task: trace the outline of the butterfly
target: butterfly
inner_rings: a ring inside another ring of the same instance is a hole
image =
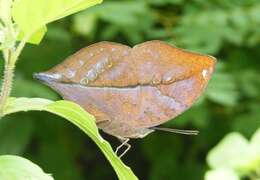
[[[123,143],[118,147],[116,152],[125,144],[127,148],[121,156],[131,147],[128,143],[130,138],[142,138],[157,129],[162,130],[190,134],[197,132],[156,127],[174,118],[189,108],[204,91],[213,72],[216,61],[214,57],[200,54],[177,48],[161,41],[154,40],[142,43],[137,45],[132,48],[122,44],[111,42],[100,42],[89,46],[80,50],[61,63],[47,71],[34,74],[34,77],[52,88],[60,94],[64,99],[72,101],[78,104],[95,117],[97,126],[105,132],[118,138]]]

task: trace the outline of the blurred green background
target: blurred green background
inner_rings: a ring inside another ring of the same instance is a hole
[[[28,45],[20,58],[17,67],[13,96],[41,97],[56,100],[60,98],[55,92],[34,80],[32,76],[33,72],[44,71],[57,64],[69,55],[83,47],[103,40],[119,42],[132,46],[147,40],[157,39],[165,41],[182,48],[212,55],[218,58],[218,62],[215,73],[204,96],[188,111],[166,124],[170,127],[185,129],[196,129],[200,131],[199,136],[186,136],[159,132],[153,133],[145,138],[131,141],[132,148],[122,160],[130,166],[139,178],[143,180],[180,179],[198,180],[203,178],[205,173],[209,168],[206,162],[206,155],[226,134],[232,131],[237,131],[249,138],[260,125],[260,19],[260,0],[120,0],[116,1],[106,0],[103,4],[96,6],[52,24],[48,28],[47,36],[39,46]],[[28,158],[43,168],[45,172],[51,173],[56,180],[117,179],[114,171],[96,146],[86,135],[71,124],[53,115],[43,112],[31,112],[11,115],[0,121],[0,154],[16,154]],[[115,147],[120,144],[116,139],[105,134],[101,134]]]

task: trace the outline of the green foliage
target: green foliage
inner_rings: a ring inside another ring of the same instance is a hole
[[[44,173],[40,167],[39,169],[39,167],[28,160],[17,156],[5,155],[4,156],[0,156],[0,179],[11,180],[23,180],[27,179],[34,180],[53,180],[53,178],[49,175]]]
[[[235,79],[232,74],[228,73],[226,69],[225,64],[221,62],[217,63],[216,72],[212,78],[212,79],[208,88],[208,90],[206,93],[207,97],[211,100],[217,103],[219,103],[226,106],[232,106],[236,105],[239,97],[239,94],[236,82],[235,83]]]
[[[138,43],[144,40],[141,34],[144,31],[150,28],[151,22],[153,16],[149,10],[147,4],[142,1],[127,1],[123,3],[121,2],[111,2],[103,3],[103,5],[95,7],[90,10],[77,15],[75,15],[74,22],[74,30],[78,33],[87,37],[93,36],[92,31],[96,29],[97,22],[101,20],[114,26],[109,26],[104,29],[101,33],[101,38],[105,39],[112,38],[121,33],[127,37],[133,43]],[[142,26],[137,25],[140,21],[142,18]],[[88,24],[85,23],[88,22]]]
[[[99,134],[97,126],[96,126],[94,117],[86,112],[78,105],[74,103],[67,101],[58,101],[54,102],[46,99],[34,98],[10,98],[6,107],[4,111],[5,115],[17,112],[24,111],[30,111],[34,110],[41,111],[47,111],[60,116],[66,119],[75,125],[80,129],[86,133],[98,146],[110,162],[117,174],[119,179],[125,180],[130,179],[137,179],[129,167],[125,166],[122,162],[119,157],[116,156],[108,142],[103,139]]]
[[[206,175],[206,179],[209,180],[216,179],[216,177],[220,178],[224,180],[228,180],[231,179],[231,172],[233,172],[232,176],[237,177],[241,176],[242,177],[249,176],[253,174],[257,175],[260,165],[260,144],[259,146],[260,138],[260,129],[258,129],[252,137],[250,142],[239,133],[231,133],[225,136],[217,146],[212,149],[209,153],[207,157],[207,161],[209,165],[213,170],[209,171]]]
[[[26,119],[23,117],[16,116],[11,118],[10,117],[0,121],[0,140],[1,144],[0,149],[0,155],[4,155],[7,151],[9,154],[21,155],[25,150],[28,144],[29,144],[33,134],[33,124],[31,120],[32,119]],[[16,141],[18,136],[20,141]],[[20,119],[17,121],[13,118]]]
[[[13,18],[22,32],[22,37],[33,35],[30,42],[36,43],[38,44],[40,42],[47,30],[46,25],[51,22],[72,14],[102,2],[102,0],[64,0],[39,0],[35,1],[25,0],[14,0],[12,11]],[[30,19],[30,21],[27,20]]]
[[[18,63],[13,96],[42,97],[55,100],[60,98],[49,89],[41,85],[32,79],[32,73],[46,70],[60,62],[69,55],[83,47],[99,41],[108,40],[133,45],[137,43],[153,39],[160,39],[171,43],[179,47],[210,54],[218,58],[217,67],[203,98],[189,110],[166,125],[170,127],[185,129],[196,129],[200,131],[199,135],[190,137],[165,133],[156,132],[141,140],[131,140],[132,148],[123,160],[129,165],[140,179],[187,179],[194,180],[203,179],[208,169],[206,158],[209,151],[229,132],[239,132],[243,137],[250,138],[260,126],[260,113],[259,109],[260,99],[260,50],[260,28],[260,0],[192,0],[188,1],[180,0],[127,0],[121,1],[107,0],[100,6],[96,6],[48,26],[48,31],[40,46],[27,46]],[[21,121],[29,126],[31,130],[21,125],[19,136],[24,138],[23,143],[18,143],[18,139],[12,138],[5,148],[0,145],[1,153],[6,154],[13,153],[12,146],[17,145],[15,152],[34,161],[47,171],[52,173],[56,180],[115,179],[115,174],[96,147],[78,130],[58,117],[43,112],[39,113],[29,112],[2,118],[3,124],[9,120],[11,125],[3,125],[6,133],[8,127],[16,129],[12,122]],[[219,173],[215,171],[209,175],[219,180],[219,174],[228,174],[231,179],[239,179],[234,171],[218,169]],[[113,138],[104,135],[115,147],[118,143]],[[0,133],[0,140],[6,138]]]

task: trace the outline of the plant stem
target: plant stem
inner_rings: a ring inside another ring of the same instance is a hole
[[[8,98],[11,92],[12,83],[14,75],[14,63],[12,63],[12,55],[13,57],[11,50],[8,50],[8,54],[4,57],[7,58],[5,61],[4,75],[2,83],[1,95],[0,100],[0,118],[2,117],[5,106]]]
[[[4,54],[5,62],[4,75],[2,85],[0,100],[0,118],[2,117],[4,113],[4,109],[6,105],[8,97],[9,97],[11,92],[14,75],[15,64],[18,59],[21,52],[24,47],[29,36],[20,42],[15,51],[10,48],[10,49],[5,51]]]

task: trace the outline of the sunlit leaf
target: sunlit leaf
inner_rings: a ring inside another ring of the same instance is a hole
[[[34,44],[39,44],[41,40],[42,40],[44,36],[47,31],[47,27],[45,26],[44,26],[31,35],[27,42]],[[25,33],[23,31],[19,31],[21,32],[19,33],[17,38],[18,40],[22,40],[25,36]]]
[[[237,180],[241,179],[239,177],[233,170],[229,169],[219,169],[215,170],[212,170],[207,172],[205,176],[205,180]]]
[[[6,155],[2,155],[4,156],[0,156],[0,179],[3,180],[50,180],[55,180],[49,175],[44,173],[41,168],[34,164],[30,161],[26,159],[16,156]]]
[[[254,134],[252,137],[251,142],[250,140],[250,144],[259,154],[260,157],[260,127]]]
[[[39,41],[43,34],[46,24],[77,12],[89,7],[97,4],[102,2],[102,0],[54,0],[56,1],[50,0],[39,0],[35,1],[27,0],[14,0],[12,12],[13,18],[18,25],[24,35],[25,36],[29,35],[33,35],[33,42]],[[40,34],[36,35],[35,32],[39,31],[41,28],[42,30]]]
[[[6,24],[10,23],[8,21],[10,20],[10,16],[11,12],[10,12],[12,4],[12,0],[0,0],[0,19]]]
[[[248,162],[249,144],[249,143],[241,134],[237,133],[231,133],[226,136],[222,140],[219,144],[210,151],[207,157],[207,161],[210,167],[213,168],[235,168],[233,169],[239,168]]]
[[[9,98],[8,101],[6,108],[5,106],[4,114],[9,114],[22,111],[41,111],[45,110],[46,106],[52,103],[53,103],[53,101],[45,99],[39,98],[32,98],[34,99],[26,98]]]
[[[260,164],[260,128],[259,128],[252,137],[250,143],[250,156],[252,159],[250,165],[250,169],[254,169],[252,170],[259,168]]]

